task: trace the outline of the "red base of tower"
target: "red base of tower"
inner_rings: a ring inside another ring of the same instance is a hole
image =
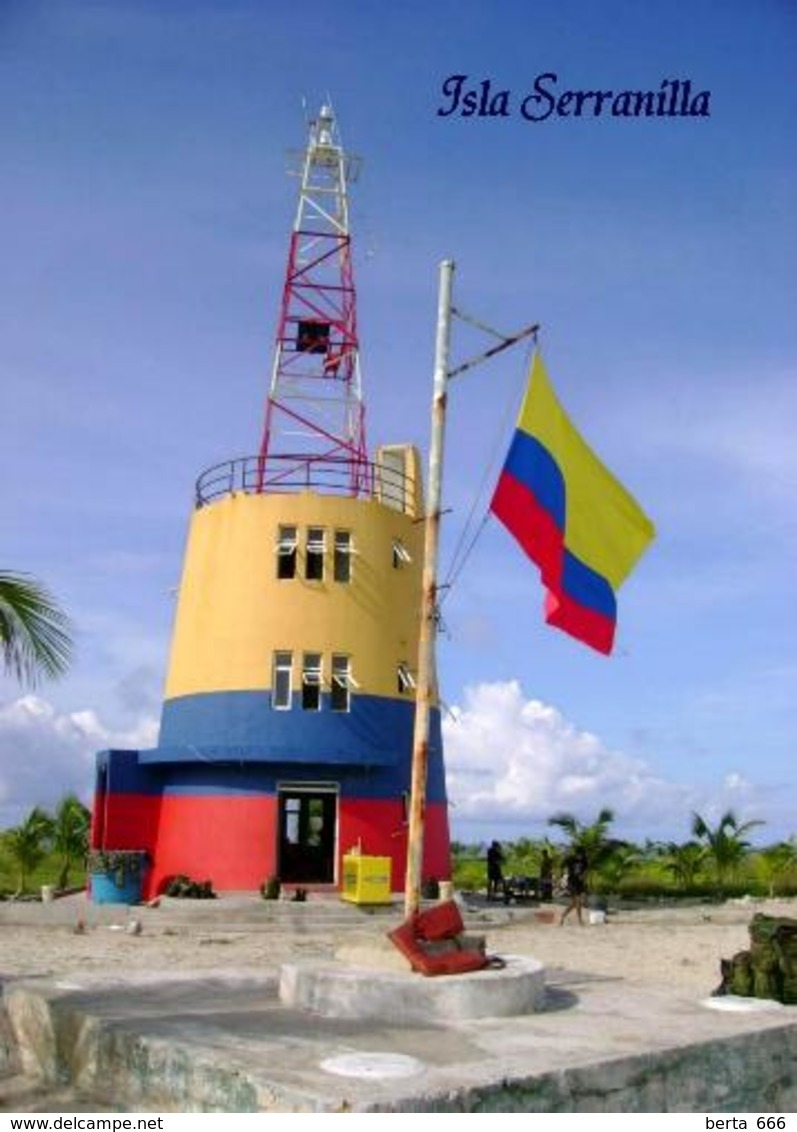
[[[147,900],[161,893],[170,879],[180,873],[198,881],[210,880],[215,892],[258,890],[267,878],[281,875],[278,800],[277,796],[103,794],[96,797],[93,844],[107,848],[146,849],[152,862],[145,879],[143,895]],[[337,836],[330,884],[337,886],[342,873],[341,858],[356,846],[363,855],[387,857],[392,861],[391,888],[395,893],[404,889],[407,845],[407,830],[402,803],[390,800],[340,799],[337,817]],[[424,845],[424,878],[450,879],[450,865],[447,805],[433,802],[427,806]]]

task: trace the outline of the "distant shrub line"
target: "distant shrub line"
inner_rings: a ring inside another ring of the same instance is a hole
[[[603,808],[592,823],[585,823],[566,813],[555,814],[547,823],[557,829],[562,840],[521,838],[504,844],[504,872],[507,877],[539,877],[541,853],[547,850],[553,862],[554,877],[561,882],[565,857],[574,847],[584,848],[589,862],[589,891],[598,896],[614,896],[627,900],[688,899],[703,900],[736,898],[748,895],[756,897],[797,896],[797,837],[753,849],[745,835],[761,822],[740,823],[730,810],[713,826],[698,814],[692,814],[691,837],[682,843],[647,841],[641,845],[609,836],[615,813]],[[38,893],[45,884],[62,891],[85,879],[90,813],[72,794],[61,800],[53,815],[36,806],[17,827],[0,832],[0,899]],[[452,842],[451,849],[454,887],[463,891],[480,891],[486,887],[486,845]],[[212,880],[174,877],[175,895],[213,897]],[[271,876],[260,888],[266,900],[280,898],[279,878]]]

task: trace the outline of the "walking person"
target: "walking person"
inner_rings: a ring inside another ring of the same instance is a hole
[[[563,925],[571,911],[576,911],[579,924],[583,924],[583,909],[587,886],[588,859],[585,850],[580,847],[573,850],[565,860],[566,881],[567,893],[569,901],[560,918],[560,925]]]

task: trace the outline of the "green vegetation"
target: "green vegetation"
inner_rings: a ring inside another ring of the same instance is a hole
[[[770,846],[757,855],[758,868],[762,879],[766,883],[769,896],[776,896],[780,890],[779,885],[788,881],[789,876],[793,879],[797,872],[797,837],[793,837],[788,841],[784,841]]]
[[[279,900],[281,891],[281,881],[276,875],[272,875],[260,885],[260,892],[264,900]]]
[[[22,896],[29,892],[38,893],[42,885],[51,885],[58,890],[67,888],[71,871],[78,865],[80,874],[78,883],[83,883],[88,845],[90,813],[74,795],[68,795],[59,803],[54,816],[36,806],[20,824],[0,834],[0,894]]]
[[[593,894],[633,900],[680,899],[725,899],[749,894],[758,897],[797,896],[797,837],[754,849],[744,835],[760,822],[739,823],[730,811],[713,828],[702,816],[692,815],[692,837],[684,842],[646,842],[642,845],[609,837],[614,813],[603,809],[593,823],[582,823],[568,814],[554,814],[549,823],[566,835],[563,841],[523,838],[504,843],[506,876],[539,876],[541,853],[546,849],[552,858],[555,878],[561,876],[564,859],[572,846],[584,845],[590,859],[590,890]],[[52,815],[36,806],[19,825],[0,834],[0,898],[18,895],[38,895],[43,884],[58,890],[85,883],[90,813],[74,795],[65,796]],[[461,891],[480,891],[486,888],[486,844],[451,844],[454,884]],[[266,898],[279,898],[279,881],[271,877],[260,889]]]
[[[146,850],[112,849],[90,849],[87,856],[87,872],[91,875],[100,875],[111,878],[119,889],[133,881],[137,881],[148,866],[149,856]]]
[[[744,837],[748,830],[764,823],[755,820],[740,824],[733,811],[727,811],[713,830],[698,813],[693,814],[692,831],[695,837],[703,841],[708,859],[711,861],[716,878],[720,886],[738,875],[750,847],[749,843]]]
[[[681,844],[670,842],[665,846],[664,855],[667,869],[672,875],[675,882],[679,888],[688,889],[695,885],[706,859],[706,846],[691,840]]]
[[[37,807],[18,826],[11,829],[5,834],[5,848],[16,870],[16,894],[20,895],[26,891],[29,876],[42,862],[46,854],[46,843],[50,835],[52,820],[44,811]]]
[[[57,889],[66,889],[69,884],[70,872],[75,864],[84,865],[87,851],[91,816],[89,811],[74,794],[69,794],[59,803],[52,821],[49,837],[51,847],[61,862],[57,882]]]
[[[28,575],[0,569],[0,670],[27,686],[34,686],[43,678],[55,679],[67,671],[72,653],[72,632],[70,620],[45,587]],[[67,886],[71,867],[86,856],[90,814],[74,796],[66,796],[53,816],[36,806],[18,826],[0,833],[0,896],[8,892],[21,897],[33,886],[34,890],[47,883],[61,889]]]
[[[583,850],[589,863],[588,881],[593,887],[596,876],[612,873],[617,879],[624,870],[627,856],[620,851],[626,848],[625,843],[609,840],[608,831],[615,818],[614,812],[608,808],[603,808],[594,822],[587,824],[581,823],[570,813],[559,813],[548,819],[548,825],[558,827],[564,834],[567,840],[566,853],[570,853],[575,850]]]
[[[71,627],[68,617],[46,589],[37,581],[27,575],[0,570],[0,654],[4,671],[25,685],[34,686],[42,678],[55,678],[63,674],[68,667],[72,650]]]
[[[204,899],[216,899],[211,880],[195,881],[185,874],[178,874],[167,881],[163,890],[164,895],[177,898]]]
[[[740,823],[731,810],[713,827],[697,813],[692,817],[691,838],[683,842],[646,842],[643,846],[610,837],[610,828],[615,819],[613,811],[604,808],[592,823],[582,823],[572,815],[559,813],[550,818],[548,824],[558,828],[564,836],[564,843],[552,844],[547,838],[538,840],[524,838],[503,844],[506,860],[504,876],[538,876],[541,852],[547,848],[553,859],[555,877],[560,878],[564,858],[573,847],[584,847],[590,864],[589,885],[592,894],[634,900],[691,899],[724,899],[749,895],[758,897],[797,896],[797,837],[761,848],[753,848],[745,835],[762,822]],[[456,888],[465,891],[480,891],[486,888],[486,845],[452,842],[453,877]]]

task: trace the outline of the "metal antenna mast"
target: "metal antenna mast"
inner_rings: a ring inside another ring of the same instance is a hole
[[[296,170],[301,179],[298,207],[291,237],[259,463],[258,486],[261,491],[303,474],[309,481],[312,469],[331,465],[346,474],[352,496],[370,490],[360,372],[355,290],[351,253],[347,189],[359,173],[360,159],[344,152],[331,105],[324,105],[310,126],[307,146]]]

